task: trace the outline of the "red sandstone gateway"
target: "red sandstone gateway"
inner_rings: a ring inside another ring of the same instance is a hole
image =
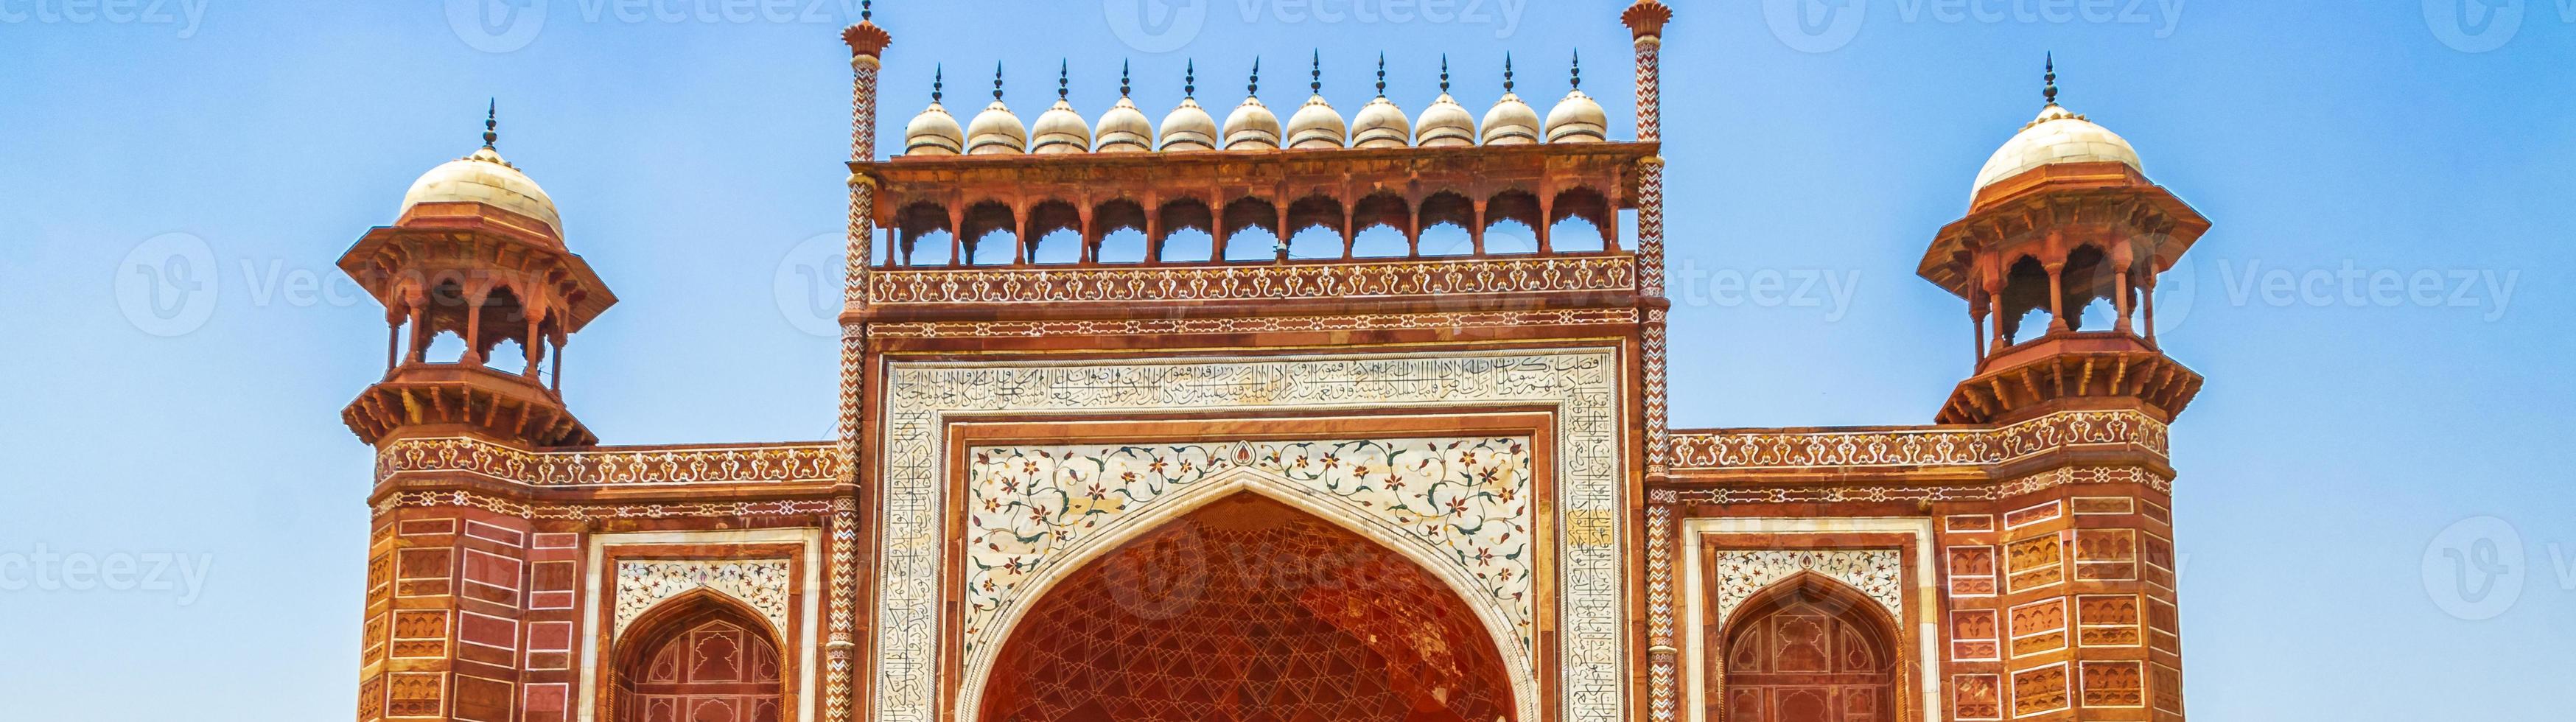
[[[1130,96],[1093,121],[1062,99],[1024,126],[996,76],[993,102],[961,124],[937,87],[892,158],[873,148],[885,30],[867,21],[845,31],[855,75],[839,438],[821,442],[602,447],[558,395],[568,339],[617,300],[574,249],[544,191],[500,157],[488,121],[483,147],[422,177],[393,225],[369,231],[340,263],[388,308],[388,373],[343,412],[349,427],[378,450],[359,720],[702,722],[1255,722],[2174,720],[2182,717],[2166,428],[2201,385],[2155,343],[2154,287],[2210,223],[2146,176],[2127,141],[2056,104],[2053,67],[2044,108],[1980,173],[1966,217],[1936,233],[1920,274],[1968,301],[1977,367],[1924,427],[1701,430],[1667,429],[1664,189],[1656,63],[1669,8],[1643,0],[1620,16],[1633,33],[1638,128],[1623,140],[1579,83],[1542,117],[1511,72],[1482,122],[1447,91],[1414,116],[1382,92],[1347,119],[1324,96],[1320,57],[1287,121],[1252,93],[1218,121],[1191,85],[1158,128]],[[470,341],[461,364],[425,362],[427,340],[445,331]],[[1507,222],[1533,229],[1533,249],[1489,245],[1486,230]],[[484,356],[505,340],[527,350],[521,373],[490,370]],[[2101,298],[2117,310],[2111,329],[2079,328],[2077,309]],[[1401,250],[1364,251],[1359,235],[1383,225],[1404,238]],[[1113,258],[1108,238],[1141,235],[1142,257]],[[2037,309],[2053,320],[2026,337],[2017,320]],[[1587,221],[1599,234],[1555,235],[1565,219]],[[1290,247],[1319,227],[1331,250]]]

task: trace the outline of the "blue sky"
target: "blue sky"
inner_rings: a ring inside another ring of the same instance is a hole
[[[2056,51],[2066,104],[2132,139],[2155,177],[2217,222],[2167,287],[2165,347],[2210,382],[2174,430],[2188,702],[2202,720],[2563,719],[2565,681],[2576,673],[2576,480],[2553,456],[2569,428],[2576,135],[2563,71],[2576,56],[2572,0],[2049,2],[2043,0],[1681,1],[1663,61],[1675,292],[1676,427],[1925,423],[1970,363],[1964,304],[1911,275],[1935,229],[1959,216],[1984,157],[2038,110],[2040,55]],[[530,0],[546,18],[528,37],[452,27],[442,3],[162,1],[109,9],[70,0],[0,0],[0,94],[9,109],[0,149],[0,330],[13,343],[0,358],[0,578],[40,552],[169,567],[117,589],[0,588],[0,700],[22,719],[343,719],[353,705],[369,453],[338,423],[337,410],[382,371],[382,310],[343,281],[330,263],[368,227],[386,223],[413,177],[474,147],[486,98],[500,98],[503,152],[553,193],[571,239],[624,300],[573,341],[565,372],[570,405],[612,444],[826,438],[834,408],[833,343],[800,327],[792,267],[842,224],[848,92],[840,0],[727,6],[711,1]],[[1391,96],[1415,111],[1433,95],[1439,52],[1451,53],[1469,107],[1491,103],[1503,52],[1522,58],[1522,93],[1543,102],[1564,92],[1563,57],[1581,48],[1591,89],[1629,135],[1628,44],[1613,1],[1458,0],[1455,5],[1205,0],[1173,26],[1139,22],[1138,0],[915,0],[879,8],[896,41],[886,68],[885,148],[926,97],[933,62],[950,64],[952,101],[971,108],[994,61],[1007,62],[1023,117],[1045,107],[1058,58],[1073,57],[1075,103],[1094,115],[1114,100],[1117,63],[1135,61],[1140,103],[1156,118],[1175,101],[1182,62],[1196,57],[1210,105],[1229,105],[1254,54],[1270,58],[1272,106],[1298,102],[1306,57],[1321,46],[1329,96],[1355,110],[1377,52],[1389,54]],[[1764,273],[1845,279],[1848,294],[1777,298],[1691,290]],[[152,314],[149,275],[185,258],[199,295],[160,298],[175,320]],[[2344,288],[2356,277],[2439,278],[2438,302]],[[2505,573],[2461,587],[2451,550]]]

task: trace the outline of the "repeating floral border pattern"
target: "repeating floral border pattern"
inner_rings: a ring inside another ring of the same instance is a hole
[[[1636,324],[1639,312],[1632,308],[1552,310],[1286,317],[1021,321],[904,322],[872,324],[868,329],[871,336],[901,338],[971,338],[1224,333],[1303,332],[1488,328],[1557,325],[1562,326]]]
[[[1001,642],[994,620],[1021,600],[1019,586],[1059,563],[1097,530],[1147,509],[1220,473],[1243,467],[1271,472],[1361,514],[1381,519],[1436,549],[1479,584],[1486,603],[1507,611],[1522,657],[1530,651],[1534,601],[1530,587],[1534,567],[1531,451],[1527,439],[1505,437],[1111,446],[999,447],[971,449],[966,488],[965,657]]]
[[[1676,469],[1716,469],[1939,466],[1989,466],[2073,446],[2118,445],[2139,447],[2161,456],[2169,454],[2167,426],[2140,412],[2124,411],[2065,411],[1998,428],[1943,428],[1802,432],[1752,431],[1678,432],[1672,435],[1669,457]]]
[[[2140,484],[2167,494],[2172,494],[2172,479],[2141,467],[2084,467],[2062,468],[1996,483],[1957,486],[1857,487],[1741,487],[1679,489],[1671,490],[1680,504],[1804,504],[1854,502],[1900,502],[1995,501],[2062,486],[2096,484]]]
[[[1112,365],[900,363],[890,365],[884,403],[883,491],[873,718],[887,722],[930,722],[940,709],[939,646],[944,634],[939,609],[948,470],[942,469],[943,416],[953,413],[1075,411],[1098,413],[1218,409],[1245,411],[1285,408],[1384,408],[1390,405],[1556,403],[1558,544],[1561,720],[1609,722],[1624,720],[1628,689],[1622,494],[1624,470],[1621,364],[1609,350],[1542,352],[1258,361],[1190,361]]]
[[[1600,256],[1400,261],[1370,263],[1291,264],[1132,268],[1029,268],[881,270],[869,275],[871,303],[953,303],[1188,300],[1261,300],[1509,292],[1587,291],[1628,291],[1636,288],[1636,259],[1625,255]]]
[[[787,631],[791,592],[792,564],[787,560],[622,560],[617,563],[611,639],[619,639],[630,624],[659,603],[700,588],[712,589],[742,602],[771,621],[774,629]]]
[[[535,504],[462,490],[446,491],[407,491],[390,494],[376,503],[375,512],[378,516],[403,508],[451,507],[477,509],[525,519],[578,521],[621,519],[718,518],[791,517],[831,514],[851,503],[847,498],[751,501],[697,502],[626,504]]]
[[[1888,550],[1720,550],[1712,552],[1717,589],[1714,602],[1715,618],[1722,625],[1736,607],[1763,589],[1798,572],[1811,572],[1846,583],[1885,608],[1894,620],[1903,620],[1902,551]]]
[[[463,472],[512,483],[545,487],[714,483],[831,483],[844,477],[848,468],[846,452],[831,443],[766,446],[637,449],[625,450],[611,448],[569,451],[528,451],[471,438],[400,439],[383,447],[378,454],[378,481],[406,472]]]

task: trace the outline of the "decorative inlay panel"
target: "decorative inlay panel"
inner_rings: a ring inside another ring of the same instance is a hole
[[[1610,350],[1270,360],[1193,360],[1121,363],[890,363],[883,396],[881,528],[873,718],[887,722],[928,722],[953,700],[941,700],[941,640],[962,638],[962,630],[946,630],[940,612],[945,540],[965,531],[944,528],[950,485],[964,483],[964,470],[945,469],[945,418],[951,414],[1030,413],[1162,413],[1218,409],[1256,414],[1298,409],[1485,408],[1506,404],[1554,406],[1556,567],[1553,602],[1561,637],[1558,661],[1558,719],[1605,722],[1624,719],[1627,696],[1624,538],[1622,364]],[[1516,688],[1524,706],[1535,703],[1534,692]]]
[[[1635,289],[1635,259],[1624,255],[1601,256],[1391,261],[1376,263],[1281,264],[1129,268],[959,268],[879,270],[869,275],[871,303],[944,303],[1205,300],[1264,300],[1514,292],[1583,291],[1625,291]]]
[[[1742,486],[1674,490],[1680,502],[1696,504],[1800,504],[1855,502],[1907,502],[1992,501],[2068,485],[2111,484],[2139,484],[2170,495],[2172,479],[2140,467],[2074,467],[2061,468],[2007,481],[1938,486],[1882,486],[1836,487],[1790,486],[1773,487]]]
[[[464,472],[511,483],[548,487],[567,486],[714,483],[763,483],[834,482],[843,476],[847,457],[841,448],[828,443],[771,446],[627,449],[610,448],[574,451],[526,451],[471,438],[400,439],[383,445],[378,455],[378,481],[406,472]]]
[[[1147,318],[1107,320],[906,322],[876,323],[868,327],[869,336],[885,338],[964,338],[1241,333],[1265,333],[1490,328],[1631,324],[1639,322],[1636,308],[1472,312],[1453,312],[1292,317],[1176,318]]]
[[[966,560],[963,579],[965,654],[970,658],[1001,642],[995,618],[1023,600],[1022,586],[1058,565],[1082,563],[1068,552],[1088,546],[1098,531],[1139,516],[1224,471],[1254,468],[1287,479],[1318,501],[1342,506],[1357,515],[1376,518],[1438,552],[1480,587],[1471,603],[1498,607],[1511,621],[1520,656],[1527,657],[1533,625],[1532,455],[1525,438],[1423,438],[1417,439],[1108,446],[998,447],[971,449],[965,490]]]
[[[622,560],[617,563],[613,609],[612,640],[621,637],[628,625],[661,602],[700,588],[715,590],[741,602],[771,622],[775,631],[786,632],[791,595],[792,566],[789,560],[775,560],[669,560]]]
[[[380,516],[402,508],[452,507],[479,509],[525,519],[567,520],[697,518],[740,518],[818,515],[833,512],[845,499],[802,499],[767,501],[726,501],[630,504],[534,504],[461,490],[401,492],[389,495],[375,503],[375,513]]]
[[[1770,585],[1800,572],[1811,572],[1843,582],[1880,604],[1894,619],[1902,620],[1903,594],[1902,578],[1903,552],[1893,549],[1876,550],[1718,550],[1711,552],[1715,567],[1715,618],[1722,624],[1740,604]]]
[[[2010,425],[1993,428],[1927,428],[1786,433],[1761,431],[1725,431],[1673,432],[1669,456],[1675,469],[1720,469],[1931,466],[1983,466],[2004,463],[2067,447],[2109,445],[2132,446],[2163,456],[2169,454],[2167,426],[2142,413],[2125,411],[2065,411]]]

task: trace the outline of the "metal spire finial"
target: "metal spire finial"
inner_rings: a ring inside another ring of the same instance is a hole
[[[863,22],[872,20],[872,0],[862,0],[861,5],[862,10],[860,14]]]
[[[1122,60],[1121,81],[1120,89],[1122,98],[1128,98],[1132,93],[1132,76],[1131,71],[1132,61]]]
[[[1067,100],[1069,96],[1069,60],[1062,60],[1060,64],[1059,89],[1059,101]]]
[[[1378,62],[1376,89],[1380,98],[1385,98],[1386,82],[1386,59],[1385,54],[1381,52]]]
[[[1248,85],[1248,95],[1257,96],[1260,77],[1261,58],[1257,57],[1253,65],[1250,78]]]
[[[1451,76],[1449,58],[1447,54],[1443,52],[1441,64],[1440,86],[1443,94],[1447,94],[1451,89]]]
[[[993,92],[994,100],[998,103],[1003,100],[1004,93],[1003,89],[1004,85],[1003,64],[997,61]]]
[[[1187,68],[1185,76],[1185,99],[1194,99],[1195,93],[1195,61],[1193,59],[1187,62]]]
[[[1310,87],[1311,91],[1316,95],[1320,95],[1321,82],[1320,81],[1320,49],[1314,51],[1312,68],[1310,72],[1311,76]]]
[[[2046,56],[2046,67],[2044,96],[2047,103],[2051,105],[2057,104],[2058,88],[2056,84],[2057,76],[2054,69],[2053,56],[2053,51]]]
[[[935,65],[933,93],[933,103],[938,104],[942,102],[944,95],[944,64]]]
[[[1507,52],[1506,57],[1506,66],[1504,76],[1504,88],[1507,94],[1512,93],[1515,87],[1513,66],[1513,62],[1511,54]]]
[[[1571,84],[1574,90],[1579,90],[1582,80],[1580,62],[1580,53],[1579,48],[1574,51],[1571,72]]]
[[[483,148],[492,150],[497,139],[497,98],[487,100],[487,117],[483,134]]]

